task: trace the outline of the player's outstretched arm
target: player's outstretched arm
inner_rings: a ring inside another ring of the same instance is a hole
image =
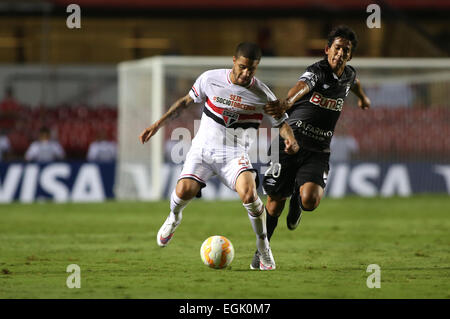
[[[288,94],[286,99],[283,104],[284,104],[285,111],[286,110],[290,109],[294,104],[296,102],[302,98],[302,97],[310,92],[310,89],[308,85],[305,81],[303,81],[299,80],[288,92]]]
[[[283,113],[291,108],[294,104],[294,103],[300,99],[310,91],[310,89],[307,83],[303,81],[298,81],[288,92],[287,98],[279,103],[280,104],[274,103],[269,103],[264,107],[264,111],[268,114],[277,117],[281,117]]]
[[[285,147],[285,152],[289,154],[294,154],[298,152],[299,150],[299,146],[293,132],[291,127],[289,126],[287,122],[284,122],[280,128],[280,136],[284,139]]]
[[[147,128],[140,134],[139,138],[142,144],[146,143],[167,121],[175,118],[179,115],[182,110],[186,108],[194,102],[192,98],[188,94],[176,101],[162,117],[157,121]]]
[[[351,89],[352,92],[359,98],[358,102],[358,106],[362,109],[364,110],[370,108],[371,102],[370,100],[364,92],[362,88],[362,86],[359,79],[357,78],[356,78],[354,86]]]
[[[271,109],[271,114],[267,113],[275,119],[272,122],[273,125],[280,128],[280,136],[284,139],[285,145],[285,152],[289,154],[294,154],[298,152],[299,148],[298,144],[293,133],[292,129],[285,120],[289,117],[287,115],[281,107],[279,100],[268,102],[264,108],[264,109],[269,108]]]

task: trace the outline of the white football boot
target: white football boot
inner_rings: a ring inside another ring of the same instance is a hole
[[[267,243],[266,248],[259,250],[259,262],[260,260],[259,269],[262,270],[274,270],[276,269],[276,265],[273,256],[270,246]]]
[[[178,220],[175,220],[174,214],[171,212],[164,223],[159,230],[157,236],[157,244],[161,247],[166,247],[170,242],[173,236],[176,229],[179,225],[181,223],[182,215],[181,211],[178,215]]]
[[[253,257],[252,261],[250,265],[250,269],[253,270],[258,270],[260,269],[260,265],[259,252],[257,249]]]

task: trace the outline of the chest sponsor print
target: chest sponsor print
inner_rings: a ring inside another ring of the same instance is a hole
[[[320,141],[324,141],[330,139],[333,135],[333,131],[329,130],[327,131],[300,120],[299,120],[295,122],[295,125],[300,131],[303,135],[313,138]]]
[[[336,99],[328,98],[317,92],[313,92],[309,101],[309,102],[322,108],[328,109],[334,111],[338,111],[338,112],[342,111],[342,108],[344,103],[344,99],[340,98]]]

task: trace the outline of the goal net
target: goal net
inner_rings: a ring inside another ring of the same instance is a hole
[[[366,93],[372,101],[372,108],[368,111],[362,111],[357,106],[357,99],[351,93],[347,98],[333,138],[338,141],[337,136],[347,136],[356,141],[356,147],[347,147],[351,157],[336,160],[406,162],[428,161],[445,162],[450,158],[450,59],[376,59],[354,58],[349,64],[355,67]],[[196,78],[206,70],[218,68],[232,68],[232,57],[154,57],[146,59],[124,62],[118,65],[119,85],[118,139],[119,148],[116,172],[115,192],[118,199],[133,200],[157,200],[169,196],[175,185],[191,138],[194,134],[202,112],[202,105],[192,106],[152,137],[149,143],[142,145],[138,138],[142,130],[160,118],[177,99],[187,94]],[[306,68],[321,58],[285,58],[263,57],[255,75],[270,87],[279,98],[283,98]],[[268,165],[268,160],[264,155],[270,142],[276,135],[266,118],[257,136],[255,164]],[[204,196],[214,198],[214,190],[209,191],[207,186]],[[225,192],[222,197],[234,198],[231,191]],[[337,155],[345,146],[335,146]]]

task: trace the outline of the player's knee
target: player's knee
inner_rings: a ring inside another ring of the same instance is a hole
[[[245,204],[247,204],[255,202],[258,198],[259,197],[254,194],[252,193],[254,192],[248,192],[250,193],[246,193],[242,198],[242,202]]]
[[[323,194],[323,190],[320,186],[311,184],[312,183],[308,183],[303,185],[300,189],[301,205],[303,210],[308,211],[312,211],[318,207],[322,196]]]
[[[198,192],[199,188],[196,184],[187,182],[180,181],[177,185],[175,191],[176,191],[176,195],[181,199],[185,200],[189,200],[193,198]]]
[[[244,204],[247,204],[255,202],[258,198],[257,194],[251,189],[247,190],[241,194],[241,199]]]
[[[310,195],[302,196],[301,201],[302,206],[303,210],[308,211],[312,211],[317,208],[320,202],[320,197],[316,195],[312,194],[308,194]]]

